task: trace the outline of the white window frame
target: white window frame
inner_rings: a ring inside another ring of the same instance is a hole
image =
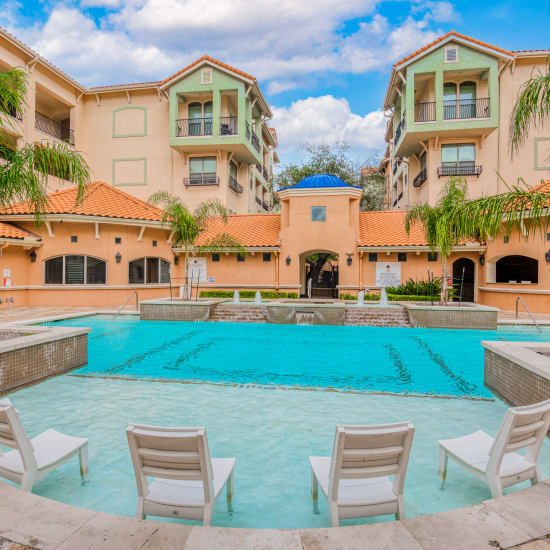
[[[458,45],[451,45],[453,46],[448,46],[444,48],[444,62],[447,63],[454,63],[459,61],[459,50]],[[448,60],[448,51],[451,50],[455,50],[456,52],[456,59],[452,60]]]
[[[148,256],[144,257],[139,257],[128,261],[128,285],[143,285],[170,284],[171,278],[172,263],[164,258],[156,256]],[[130,263],[144,259],[144,278],[143,282],[130,282]],[[158,272],[158,282],[146,282],[147,274],[147,261],[150,259],[159,259]],[[161,282],[161,261],[166,261],[169,265],[169,282]]]
[[[50,257],[45,259],[43,262],[43,284],[48,286],[53,285],[66,285],[70,287],[81,285],[92,286],[106,286],[108,279],[108,261],[98,257],[82,254],[65,254]],[[84,256],[84,282],[80,283],[70,284],[66,283],[66,256]],[[105,283],[87,283],[87,265],[88,257],[91,257],[97,260],[103,261],[105,264]],[[62,283],[46,283],[46,262],[60,257],[63,259],[62,264]]]

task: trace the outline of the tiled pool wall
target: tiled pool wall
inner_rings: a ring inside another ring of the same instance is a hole
[[[410,304],[404,306],[408,311],[412,327],[457,329],[470,329],[493,330],[497,329],[498,317],[498,308],[493,308],[481,307],[477,305],[469,305],[460,307],[454,306],[429,306]]]

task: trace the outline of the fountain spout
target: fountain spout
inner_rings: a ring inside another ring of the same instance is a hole
[[[385,287],[382,287],[381,289],[380,300],[380,306],[385,307],[387,307],[389,304],[387,294]]]
[[[239,304],[240,302],[239,295],[239,291],[235,290],[234,292],[233,299],[233,303],[235,304]]]
[[[262,303],[261,292],[256,290],[254,303],[256,304],[260,304]]]

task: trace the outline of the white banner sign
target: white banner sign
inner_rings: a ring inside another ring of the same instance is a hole
[[[189,262],[188,273],[189,281],[194,284],[198,281],[202,283],[208,282],[207,272],[206,265],[206,257],[192,257]]]
[[[376,286],[384,287],[393,286],[397,286],[401,284],[401,262],[376,262]]]

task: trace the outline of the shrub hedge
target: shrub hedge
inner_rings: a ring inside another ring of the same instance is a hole
[[[260,291],[262,299],[275,299],[279,298],[296,299],[298,298],[298,294],[294,292],[266,291]],[[204,290],[200,292],[200,298],[233,298],[234,293],[233,291],[211,290]],[[249,290],[244,290],[239,292],[240,298],[254,298],[257,291]]]
[[[430,296],[418,295],[410,295],[388,294],[388,301],[431,301],[432,298]],[[380,295],[369,294],[365,294],[364,297],[365,301],[380,301]],[[357,300],[357,296],[349,294],[343,293],[340,295],[340,299],[347,300]],[[439,302],[439,295],[433,297],[434,302]]]

